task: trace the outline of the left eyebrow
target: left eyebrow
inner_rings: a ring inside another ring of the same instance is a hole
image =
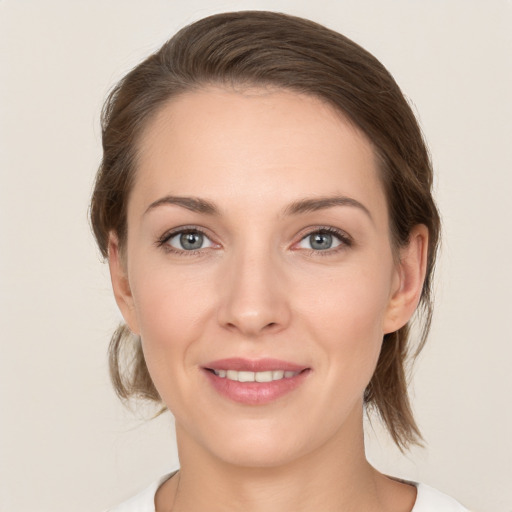
[[[354,207],[364,212],[373,223],[373,218],[368,208],[358,201],[352,198],[344,196],[328,196],[330,197],[307,198],[291,203],[284,211],[284,215],[295,215],[312,212],[339,206]]]

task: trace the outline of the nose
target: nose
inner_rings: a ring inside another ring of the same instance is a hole
[[[271,254],[262,254],[258,250],[258,254],[242,254],[235,256],[226,264],[227,268],[219,288],[221,297],[218,312],[218,320],[221,326],[231,331],[235,331],[247,337],[256,337],[265,334],[276,333],[286,328],[290,320],[289,300],[284,272],[279,267],[278,262],[274,261]]]

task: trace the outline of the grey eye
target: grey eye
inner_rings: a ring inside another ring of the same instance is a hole
[[[183,249],[188,250],[196,250],[202,247],[203,241],[203,235],[199,233],[182,233],[180,236],[180,243]]]
[[[202,233],[198,231],[188,231],[184,232],[178,233],[168,240],[168,244],[177,249],[185,251],[192,251],[201,249],[212,246],[212,242]]]
[[[323,233],[317,233],[309,236],[309,242],[312,249],[318,250],[322,250],[331,249],[333,242],[333,237],[331,234]]]
[[[321,251],[331,249],[341,245],[342,242],[338,236],[331,234],[327,232],[318,231],[310,234],[303,238],[299,243],[299,247],[305,249],[311,249],[317,251]]]

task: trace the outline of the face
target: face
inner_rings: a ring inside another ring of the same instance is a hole
[[[292,461],[334,441],[354,439],[361,431],[362,396],[375,368],[384,334],[402,327],[412,313],[416,301],[406,265],[396,263],[390,243],[387,205],[371,145],[364,136],[341,116],[318,99],[286,91],[250,90],[239,92],[212,88],[183,95],[170,101],[149,124],[141,140],[136,180],[129,199],[127,245],[121,259],[115,237],[111,236],[110,263],[116,298],[130,328],[141,336],[146,361],[156,388],[176,419],[179,442],[214,457],[241,465],[270,466]],[[414,265],[422,259],[420,250],[413,254]]]

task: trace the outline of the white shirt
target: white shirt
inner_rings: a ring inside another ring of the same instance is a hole
[[[452,498],[440,492],[433,488],[421,483],[414,483],[417,488],[417,496],[415,504],[411,512],[470,512],[465,507]],[[143,491],[129,500],[105,512],[155,512],[155,506],[154,502],[156,493],[159,487],[176,472],[173,472],[156,481]]]

